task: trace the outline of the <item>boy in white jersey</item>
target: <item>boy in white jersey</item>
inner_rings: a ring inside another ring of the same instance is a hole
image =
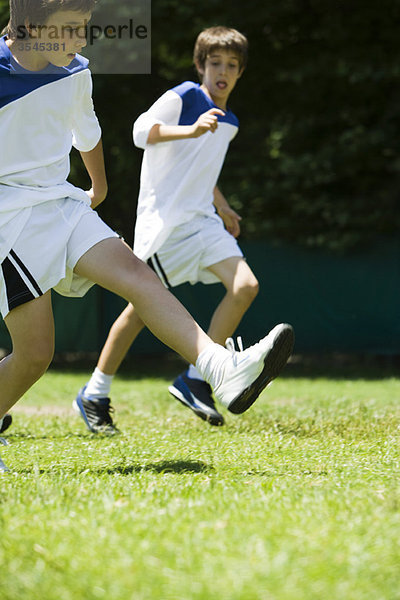
[[[133,134],[136,146],[144,149],[134,246],[135,254],[150,264],[166,287],[173,287],[188,281],[193,284],[199,281],[206,283],[222,282],[226,289],[226,295],[215,310],[207,334],[221,345],[234,333],[241,319],[258,292],[258,282],[245,260],[235,239],[240,232],[239,215],[232,210],[216,185],[229,144],[238,131],[238,119],[227,107],[228,99],[246,65],[248,41],[239,31],[223,27],[212,27],[201,32],[195,44],[194,61],[202,84],[186,82],[166,92],[135,122]],[[78,393],[75,403],[90,431],[116,432],[110,413],[109,393],[112,379],[133,341],[144,326],[135,308],[129,304],[113,325],[90,382]],[[224,419],[215,407],[211,388],[192,363],[188,370],[181,374],[169,388],[170,393],[196,414],[213,425],[223,425]]]
[[[67,295],[83,295],[95,282],[120,295],[135,306],[141,319],[154,334],[198,368],[200,373],[214,388],[217,398],[233,412],[244,412],[255,400],[261,391],[281,370],[289,357],[293,342],[291,326],[279,325],[258,344],[241,353],[232,354],[209,338],[176,299],[168,292],[148,266],[136,257],[92,209],[106,197],[107,186],[101,142],[101,133],[91,99],[91,77],[85,60],[77,54],[85,45],[81,32],[90,18],[94,0],[10,0],[10,20],[5,35],[0,38],[0,128],[3,145],[0,167],[0,308],[13,343],[12,353],[0,361],[0,423],[6,413],[47,369],[52,359],[54,348],[54,327],[51,303],[51,288]],[[68,183],[69,155],[72,145],[79,149],[93,187],[86,193]],[[41,43],[34,47],[40,31]],[[0,470],[7,470],[0,458]]]

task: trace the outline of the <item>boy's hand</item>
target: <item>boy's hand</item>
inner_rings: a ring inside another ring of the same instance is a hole
[[[193,132],[191,137],[195,138],[199,137],[209,131],[214,133],[218,126],[218,119],[216,115],[225,116],[225,113],[221,110],[217,108],[212,108],[201,115],[196,122],[192,125]]]
[[[93,209],[99,205],[105,198],[107,194],[107,190],[101,191],[102,192],[96,194],[93,188],[90,188],[92,189],[86,191],[86,192],[89,197],[91,201],[91,208],[94,208]]]
[[[219,215],[223,221],[226,229],[233,237],[237,238],[240,233],[240,222],[242,219],[239,214],[234,211],[233,209],[228,206],[224,206],[217,209]]]
[[[91,208],[94,208],[104,200],[107,194],[107,182],[104,163],[103,148],[101,138],[96,146],[91,150],[86,152],[80,151],[81,156],[92,183],[92,188],[86,192],[91,200]]]
[[[218,126],[218,122],[217,115],[224,116],[225,114],[223,111],[217,108],[212,108],[201,115],[195,123],[191,125],[169,125],[155,124],[150,130],[147,139],[147,144],[155,144],[161,142],[166,142],[185,139],[198,138],[210,130],[213,134]]]

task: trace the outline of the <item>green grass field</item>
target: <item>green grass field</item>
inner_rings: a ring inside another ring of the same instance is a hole
[[[211,428],[169,397],[166,387],[176,369],[166,366],[162,378],[151,376],[151,367],[135,376],[126,373],[117,379],[112,392],[122,436],[110,439],[92,436],[71,410],[71,399],[89,374],[52,370],[33,387],[14,412],[14,424],[8,436],[9,446],[0,450],[4,461],[11,467],[12,473],[0,476],[0,600],[201,600],[391,600],[400,599],[400,381],[393,374],[362,377],[357,374],[307,377],[288,367],[286,374],[265,391],[254,407],[242,416],[228,415],[225,428]]]

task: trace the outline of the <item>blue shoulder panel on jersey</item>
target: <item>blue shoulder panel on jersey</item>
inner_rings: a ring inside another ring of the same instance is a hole
[[[49,64],[46,68],[39,72],[30,72],[22,68],[15,60],[5,42],[5,36],[0,38],[0,109],[35,90],[48,84],[88,68],[88,60],[78,54],[67,67],[59,67]]]
[[[175,87],[171,90],[180,96],[182,100],[182,108],[179,125],[190,125],[194,123],[201,114],[213,108],[218,108],[206,94],[201,90],[200,85],[193,82],[187,81]],[[235,114],[229,110],[225,110],[225,116],[223,117],[218,115],[218,122],[227,122],[237,127],[239,126],[239,122]]]

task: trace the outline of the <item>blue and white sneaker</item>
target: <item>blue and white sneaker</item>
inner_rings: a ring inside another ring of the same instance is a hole
[[[178,376],[169,388],[169,392],[185,406],[191,409],[197,416],[215,426],[222,426],[224,423],[224,417],[216,410],[214,401],[212,397],[212,390],[209,384],[203,380],[188,377],[186,371]]]
[[[8,472],[9,470],[7,466],[4,463],[0,456],[0,472]],[[8,445],[5,439],[4,439],[0,437],[0,444],[7,445]]]
[[[7,430],[10,426],[12,422],[12,417],[10,414],[6,414],[0,422],[0,433],[2,433]]]
[[[83,419],[89,431],[93,433],[99,433],[107,435],[114,435],[120,433],[120,432],[114,424],[111,415],[114,411],[109,398],[95,398],[85,395],[86,385],[79,391],[73,403],[73,408]]]

